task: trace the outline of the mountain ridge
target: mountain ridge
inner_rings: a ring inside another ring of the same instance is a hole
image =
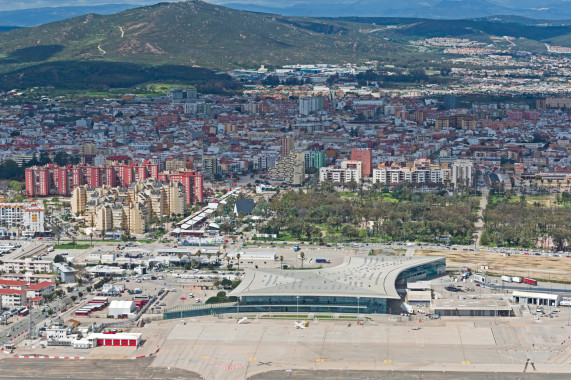
[[[437,49],[421,52],[410,41],[433,37],[447,37],[466,38],[481,42],[494,43],[490,36],[514,36],[514,45],[508,44],[501,49],[524,50],[546,52],[546,44],[571,46],[571,26],[552,26],[524,25],[525,19],[518,19],[519,23],[470,20],[434,20],[423,18],[384,18],[366,17],[306,18],[242,11],[194,0],[183,2],[171,2],[130,9],[111,15],[83,15],[34,27],[13,30],[0,34],[0,73],[14,73],[44,64],[61,71],[56,62],[106,62],[130,64],[139,67],[155,66],[200,67],[218,70],[303,63],[357,63],[373,60],[410,67],[426,67],[428,61],[440,60],[442,51]]]

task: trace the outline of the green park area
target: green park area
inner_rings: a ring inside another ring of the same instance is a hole
[[[484,228],[481,240],[482,245],[513,247],[532,248],[540,247],[547,248],[552,247],[558,250],[563,250],[571,239],[571,197],[568,193],[527,196],[523,195],[515,196],[509,192],[498,194],[492,191],[489,198],[488,205],[484,213]]]
[[[358,241],[362,242],[387,241],[412,241],[435,242],[447,241],[458,244],[470,244],[474,228],[479,200],[478,196],[463,194],[450,194],[445,191],[434,193],[423,193],[401,186],[396,187],[390,191],[373,189],[350,192],[337,192],[326,186],[306,191],[289,191],[274,199],[269,206],[275,216],[259,228],[259,232],[278,235],[277,240],[291,241],[306,240],[320,243]]]

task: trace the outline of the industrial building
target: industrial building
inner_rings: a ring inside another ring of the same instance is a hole
[[[536,292],[514,291],[512,294],[512,298],[513,302],[520,304],[527,304],[549,306],[558,306],[561,300],[562,300],[562,296],[557,294],[552,294]]]
[[[135,311],[136,307],[135,303],[133,301],[113,300],[109,307],[108,316],[114,318],[129,316]]]
[[[513,316],[512,308],[507,300],[499,299],[480,298],[472,297],[461,297],[456,299],[438,299],[432,300],[431,307],[433,310],[434,314],[441,316],[489,316],[506,317]]]
[[[123,346],[138,347],[141,343],[141,333],[118,333],[112,334],[96,333],[92,333],[87,336],[87,340],[91,343],[91,347],[102,346]]]

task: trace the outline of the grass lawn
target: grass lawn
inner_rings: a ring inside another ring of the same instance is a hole
[[[56,245],[55,244],[54,249],[87,249],[91,247],[91,245],[85,244],[74,244],[76,245],[69,243],[71,244],[64,244]]]

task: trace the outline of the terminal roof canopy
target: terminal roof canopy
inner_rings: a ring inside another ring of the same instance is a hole
[[[312,296],[362,297],[400,299],[395,286],[398,275],[407,269],[422,265],[432,263],[442,259],[441,257],[404,257],[382,256],[367,256],[365,257],[347,257],[341,265],[325,269],[303,270],[257,269],[247,271],[244,279],[239,286],[229,294],[234,296]]]

